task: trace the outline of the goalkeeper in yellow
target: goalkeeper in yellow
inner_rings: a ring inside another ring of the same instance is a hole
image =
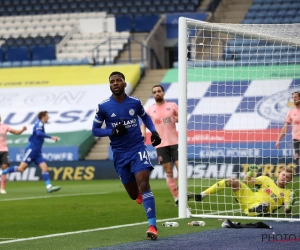
[[[222,180],[218,182],[199,194],[188,194],[188,198],[193,198],[197,201],[202,201],[205,197],[223,190],[227,187],[231,188],[235,197],[244,213],[250,216],[258,216],[272,213],[284,205],[284,213],[291,213],[292,206],[294,202],[294,194],[292,190],[286,188],[287,184],[292,181],[293,174],[292,169],[285,168],[279,173],[276,181],[266,176],[261,176],[254,178],[259,168],[255,165],[251,165],[248,172],[244,178],[244,184],[235,178],[230,178]],[[256,187],[256,192],[251,190],[247,185]]]

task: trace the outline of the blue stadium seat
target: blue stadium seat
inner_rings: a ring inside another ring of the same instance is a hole
[[[31,66],[31,61],[22,61],[22,65],[23,67],[27,67]]]
[[[285,24],[289,24],[294,23],[294,18],[292,17],[287,17],[283,18],[281,23]]]
[[[50,66],[51,64],[51,60],[41,60],[41,63],[40,61],[41,66]]]
[[[110,12],[112,13],[110,14],[115,14],[116,15],[120,13],[120,9],[119,8],[121,7],[112,7]]]
[[[144,0],[143,3],[143,4],[147,6],[151,6],[152,5],[152,1],[150,0]]]
[[[107,1],[106,4],[106,6],[110,7],[110,8],[115,6],[115,2],[111,1]],[[81,4],[80,3],[80,5],[81,5]]]
[[[246,12],[245,19],[252,19],[256,17],[257,12],[248,12],[247,14]]]
[[[192,5],[187,5],[185,10],[187,11],[185,12],[195,12],[196,10],[194,6]]]
[[[1,48],[0,49],[0,62],[4,61],[3,60],[3,52]]]
[[[171,5],[170,5],[168,6],[167,7],[167,12],[171,13],[175,12],[175,6]]]
[[[31,62],[31,66],[40,66],[41,64],[39,60],[32,60]]]
[[[12,63],[12,67],[21,67],[22,64],[21,61],[13,61]]]
[[[138,13],[139,12],[140,14],[144,14],[148,11],[147,10],[146,6],[140,6],[139,9]]]
[[[265,5],[269,7],[269,10],[282,10],[281,5],[282,4],[274,4],[270,5]]]
[[[287,10],[281,10],[277,12],[276,17],[285,17],[287,14]]]
[[[51,46],[41,46],[32,48],[32,60],[49,60],[56,59],[56,57],[55,46],[53,45]]]
[[[271,10],[267,12],[265,18],[272,18],[276,16],[277,15],[277,11]]]
[[[283,4],[281,4],[280,9],[281,10],[289,10],[290,8],[293,9],[291,6],[293,4],[285,3]]]
[[[13,62],[14,61],[21,61],[30,60],[30,52],[28,48],[26,47],[11,47],[6,50],[6,60],[9,61]]]
[[[8,61],[4,61],[6,62],[2,62],[2,68],[5,68],[12,67],[12,62]]]
[[[300,7],[300,2],[298,1],[296,2],[295,2],[291,4],[289,4],[288,9],[292,10],[295,9],[299,11]]]
[[[181,4],[180,4],[176,6],[176,11],[179,12],[184,12],[186,8],[185,9],[185,5]]]
[[[264,11],[260,11],[256,13],[255,18],[255,19],[259,18],[263,18],[261,19],[265,18],[268,12],[269,11],[262,10]]]
[[[126,16],[122,17],[116,17],[116,30],[117,32],[126,31],[131,31],[132,27],[132,19],[130,17]]]
[[[60,60],[51,60],[51,65],[54,66],[58,66],[62,65]]]
[[[265,2],[265,0],[253,0],[253,3],[251,4],[256,5],[263,5]]]
[[[157,12],[158,12],[157,7],[154,5],[150,6],[149,5],[148,12],[152,14],[153,14]]]
[[[117,1],[115,5],[118,7],[122,7],[126,5],[125,4],[123,1]]]
[[[158,12],[161,13],[166,13],[167,11],[167,9],[165,5],[162,5],[158,6]]]
[[[134,22],[134,28],[135,32],[150,32],[153,28],[156,23],[159,19],[159,15],[145,15],[141,16],[136,16]]]

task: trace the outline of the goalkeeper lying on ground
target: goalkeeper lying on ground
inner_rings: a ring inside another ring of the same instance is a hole
[[[230,187],[243,212],[250,216],[255,216],[272,213],[284,205],[284,213],[291,213],[292,206],[294,202],[294,194],[292,190],[286,189],[287,184],[292,181],[292,175],[293,177],[292,169],[286,168],[279,173],[276,181],[266,176],[260,176],[256,178],[254,177],[259,168],[255,165],[251,165],[249,168],[249,172],[245,175],[243,183],[234,178],[225,179],[218,182],[207,189],[200,194],[188,194],[188,199],[193,198],[197,201],[202,201],[207,196],[218,192],[222,190],[226,187]],[[251,190],[246,184],[257,187],[256,192]]]

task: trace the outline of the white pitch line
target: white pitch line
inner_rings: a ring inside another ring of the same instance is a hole
[[[53,197],[50,193],[48,196],[40,196],[30,197],[16,198],[0,199],[0,202],[7,201],[16,201],[23,200],[40,199],[45,199],[50,198],[65,197],[76,196],[91,195],[106,194],[109,192],[100,192],[96,193],[85,193],[69,194],[57,195],[53,195]]]
[[[39,236],[27,238],[23,238],[11,240],[0,242],[0,245],[5,244],[19,242],[35,240],[57,237],[62,236],[78,234],[85,233],[100,231],[108,230],[134,226],[146,224],[148,224],[148,222],[138,222],[140,223],[135,223],[122,225],[100,228],[85,230],[70,232],[54,234],[49,235]],[[157,220],[157,222],[161,222],[174,220],[178,220],[180,218],[176,217],[178,218],[171,218],[159,220]]]

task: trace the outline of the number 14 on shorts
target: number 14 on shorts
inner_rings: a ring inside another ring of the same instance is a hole
[[[139,156],[141,161],[147,161],[145,162],[149,163],[149,157],[147,151],[145,150],[146,151],[142,151],[138,152]]]

